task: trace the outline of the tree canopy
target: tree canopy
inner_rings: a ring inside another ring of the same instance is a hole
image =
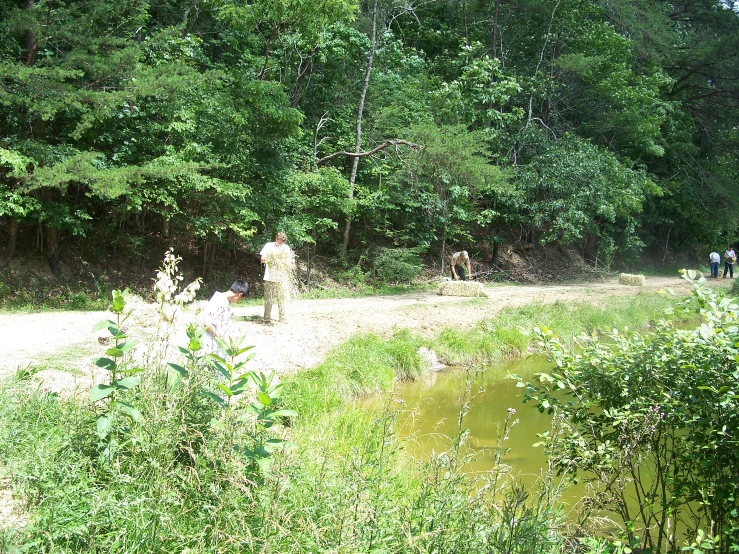
[[[358,253],[369,246],[413,248],[435,254],[456,243],[501,244],[519,242],[578,246],[595,264],[632,263],[643,250],[701,252],[738,239],[739,205],[734,184],[739,173],[739,13],[724,1],[560,0],[528,1],[431,0],[314,1],[158,0],[131,3],[118,0],[17,0],[0,5],[0,230],[7,238],[6,259],[21,249],[39,248],[57,272],[62,238],[102,239],[124,250],[154,235],[184,239],[212,256],[217,249],[252,249],[279,229],[287,232],[297,247],[310,246],[331,255]]]

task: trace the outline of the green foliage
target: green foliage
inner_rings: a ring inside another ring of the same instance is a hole
[[[415,280],[423,271],[422,259],[420,257],[418,249],[393,249],[385,248],[379,250],[372,260],[373,270],[374,276],[381,281],[387,283],[409,283]]]
[[[341,225],[352,216],[351,260],[368,247],[445,249],[451,240],[497,245],[521,241],[578,245],[593,262],[633,264],[645,246],[700,252],[731,240],[739,220],[734,184],[738,178],[739,112],[731,102],[736,96],[737,68],[732,56],[739,42],[739,16],[722,3],[682,1],[671,7],[643,1],[502,3],[440,1],[409,6],[398,2],[360,3],[353,0],[256,0],[250,3],[216,0],[191,6],[179,2],[127,3],[116,0],[61,4],[40,0],[2,4],[0,16],[0,232],[10,240],[8,254],[40,248],[58,274],[59,253],[77,236],[81,245],[113,244],[119,251],[172,237],[187,243],[209,263],[216,250],[256,250],[261,240],[279,228],[315,255],[333,256],[342,246]],[[315,161],[331,154],[355,151],[360,96],[371,48],[375,54],[362,109],[360,152],[368,152],[389,139],[403,139],[418,146],[381,149],[361,159],[350,199],[351,157],[341,154],[320,168]],[[381,31],[372,45],[371,20],[377,14]]]
[[[377,409],[345,407],[307,428],[295,428],[296,450],[276,457],[268,472],[257,482],[243,465],[241,453],[217,443],[224,438],[203,420],[210,414],[185,388],[167,400],[176,404],[178,418],[187,417],[185,426],[167,410],[161,410],[152,434],[131,457],[114,466],[93,464],[87,455],[89,415],[80,403],[51,396],[40,396],[29,387],[17,386],[0,388],[0,402],[3,424],[0,428],[0,456],[20,482],[19,490],[35,513],[27,525],[3,534],[8,548],[30,548],[40,552],[89,551],[104,547],[107,551],[158,552],[187,550],[194,553],[248,551],[255,548],[268,553],[327,550],[370,551],[379,545],[394,552],[409,552],[419,548],[444,552],[483,552],[493,545],[513,553],[538,552],[556,554],[561,544],[562,513],[542,502],[544,496],[538,494],[528,502],[520,489],[509,487],[504,467],[470,481],[461,470],[467,459],[453,444],[424,464],[413,463],[404,456],[404,445],[393,433],[397,411],[390,402]],[[416,530],[411,536],[402,532],[403,527]]]
[[[537,228],[542,230],[541,243],[583,243],[591,235],[599,240],[598,250],[588,253],[593,256],[598,252],[608,263],[619,246],[629,251],[633,248],[627,240],[636,230],[632,223],[633,219],[641,210],[646,196],[660,192],[643,171],[629,169],[621,164],[613,154],[583,141],[573,136],[568,136],[556,142],[545,140],[529,164],[521,168],[520,179],[528,205],[527,212]],[[616,237],[621,239],[621,244],[613,244]]]
[[[508,124],[519,121],[525,115],[521,106],[509,106],[512,97],[521,91],[521,86],[513,76],[504,74],[500,60],[481,53],[485,51],[481,43],[461,47],[459,54],[459,77],[450,83],[443,83],[441,88],[432,94],[432,101],[435,105],[437,120],[447,124],[452,123],[462,124],[472,128],[487,127],[491,130],[501,130]]]
[[[735,392],[739,383],[739,373],[735,365],[739,306],[708,289],[696,284],[694,301],[701,307],[701,324],[696,330],[682,331],[663,321],[647,335],[614,330],[605,342],[595,337],[583,337],[578,354],[564,348],[549,329],[538,330],[538,337],[554,365],[551,372],[539,375],[538,383],[527,384],[527,398],[537,403],[539,409],[556,415],[554,431],[541,437],[560,473],[588,480],[591,488],[583,520],[596,510],[612,511],[633,524],[626,528],[627,539],[654,551],[677,551],[680,532],[697,539],[693,546],[698,551],[705,538],[699,529],[712,529],[712,535],[703,545],[725,553],[739,546],[736,500],[739,484],[734,468],[738,462],[735,436],[729,430],[739,426],[739,406]],[[638,501],[636,509],[626,500],[636,493]]]
[[[110,372],[109,381],[95,386],[89,393],[89,398],[93,403],[106,400],[97,419],[96,431],[99,438],[106,445],[101,457],[109,461],[117,456],[119,448],[125,448],[125,441],[130,439],[131,422],[141,421],[141,413],[130,402],[124,401],[130,391],[142,383],[139,374],[143,372],[143,368],[135,366],[131,361],[133,350],[139,341],[128,337],[123,327],[130,314],[124,314],[125,306],[124,292],[117,290],[112,291],[113,301],[108,309],[116,316],[116,321],[106,320],[100,322],[93,328],[93,332],[108,329],[114,344],[104,352],[110,357],[102,357],[94,360],[95,365]]]
[[[287,403],[295,408],[302,418],[308,419],[320,416],[338,407],[348,400],[389,390],[395,379],[415,379],[426,370],[417,351],[424,342],[406,331],[399,331],[389,341],[385,341],[374,335],[361,335],[353,337],[347,342],[331,351],[324,362],[315,367],[290,377],[285,384],[285,398]]]

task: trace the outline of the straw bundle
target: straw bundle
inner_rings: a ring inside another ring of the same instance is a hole
[[[679,271],[680,275],[689,279],[694,280],[698,280],[704,278],[704,274],[699,270],[685,269],[680,269]]]
[[[299,283],[297,275],[297,269],[294,252],[286,247],[282,247],[271,250],[265,254],[264,261],[269,267],[273,281],[277,284],[278,303],[288,304],[292,297],[296,296],[299,290]]]
[[[439,294],[446,296],[480,297],[487,297],[488,295],[481,283],[469,281],[445,281],[440,283],[439,288]]]
[[[621,273],[619,279],[619,284],[630,286],[645,286],[645,277],[642,275],[636,275]]]

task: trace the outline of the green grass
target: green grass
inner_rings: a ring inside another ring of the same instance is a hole
[[[50,354],[38,358],[34,365],[40,367],[45,370],[52,370],[76,374],[80,374],[80,371],[76,365],[82,361],[86,360],[91,362],[94,357],[98,357],[105,351],[105,347],[96,344],[85,347],[81,345],[73,345],[63,349],[57,350]]]
[[[371,296],[392,296],[437,290],[438,285],[432,283],[418,285],[414,284],[408,285],[402,285],[380,284],[374,285],[364,284],[352,287],[347,286],[333,287],[328,288],[316,286],[307,291],[300,294],[300,299],[324,299],[357,298]]]
[[[440,358],[453,365],[495,362],[507,357],[522,356],[536,346],[532,341],[534,327],[547,327],[561,340],[569,342],[582,333],[623,327],[642,328],[662,319],[680,320],[690,316],[686,314],[666,315],[665,310],[676,307],[676,300],[668,296],[647,293],[631,297],[611,297],[605,300],[603,308],[585,302],[575,303],[531,304],[519,307],[502,309],[494,318],[481,321],[472,330],[448,329],[442,331],[433,345]]]
[[[306,418],[312,415],[320,415],[340,407],[348,400],[389,390],[395,379],[414,379],[421,375],[425,370],[417,353],[418,348],[424,344],[420,338],[407,331],[400,331],[387,341],[371,334],[358,335],[332,350],[324,362],[313,368],[290,376],[286,381],[285,403],[295,409]]]
[[[516,492],[511,488],[506,502],[503,466],[473,481],[464,476],[464,457],[452,441],[447,451],[422,464],[409,459],[394,432],[396,412],[389,402],[373,408],[343,403],[324,415],[280,431],[291,436],[295,448],[275,455],[269,472],[255,471],[240,452],[249,446],[249,425],[237,423],[248,414],[243,408],[231,414],[218,409],[197,391],[213,385],[202,371],[178,387],[163,387],[150,367],[141,386],[126,399],[143,413],[140,421],[126,421],[118,452],[111,457],[95,432],[98,410],[88,401],[41,394],[25,380],[7,381],[0,386],[0,462],[13,477],[15,493],[30,513],[28,525],[0,532],[0,550],[9,552],[72,553],[103,552],[152,553],[188,552],[195,553],[414,552],[455,552],[498,551],[514,540],[517,546],[512,552],[556,553],[562,540],[558,530],[565,520],[555,507],[538,503],[512,502]],[[386,348],[370,337],[352,344],[326,369],[337,369],[339,361],[361,354],[363,361],[392,363],[407,369],[414,337],[401,334]],[[362,372],[356,364],[350,377],[369,389],[386,382],[381,371]],[[506,506],[516,505],[515,512],[506,514]]]
[[[545,498],[511,485],[504,464],[474,477],[465,475],[464,432],[449,440],[444,451],[423,463],[408,458],[406,445],[394,433],[396,412],[391,397],[370,407],[354,400],[389,390],[396,379],[414,379],[426,373],[416,350],[425,343],[461,363],[484,361],[526,353],[531,347],[530,326],[546,325],[565,338],[591,328],[647,324],[673,302],[665,297],[644,296],[608,299],[606,308],[560,304],[509,309],[466,332],[447,330],[429,342],[403,330],[386,339],[363,334],[332,350],[321,365],[285,379],[280,406],[300,413],[290,427],[274,426],[269,435],[291,438],[293,449],[275,451],[269,472],[256,471],[243,453],[254,445],[248,400],[231,412],[220,409],[202,393],[217,388],[214,374],[202,367],[181,381],[162,381],[163,367],[145,367],[141,385],[124,397],[143,414],[140,420],[122,420],[118,452],[111,457],[96,432],[101,407],[87,400],[40,393],[25,374],[0,384],[0,462],[12,476],[16,497],[31,513],[27,526],[0,532],[0,551],[53,553],[118,552],[136,553],[203,552],[235,553],[372,552],[504,552],[554,554],[564,547],[564,519],[549,483],[544,485]]]

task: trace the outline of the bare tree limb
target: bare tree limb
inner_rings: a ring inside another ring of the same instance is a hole
[[[317,125],[316,130],[314,134],[314,156],[318,156],[318,149],[322,142],[329,137],[322,137],[319,141],[318,135],[322,127],[328,122],[333,120],[329,116],[329,112],[325,112],[321,117]]]
[[[335,152],[316,161],[317,165],[321,165],[326,162],[332,159],[340,156],[344,156],[356,158],[364,157],[372,155],[379,151],[391,146],[395,146],[404,145],[413,150],[418,150],[423,148],[423,146],[401,139],[392,139],[384,142],[369,151],[361,152],[353,152],[345,151]]]

